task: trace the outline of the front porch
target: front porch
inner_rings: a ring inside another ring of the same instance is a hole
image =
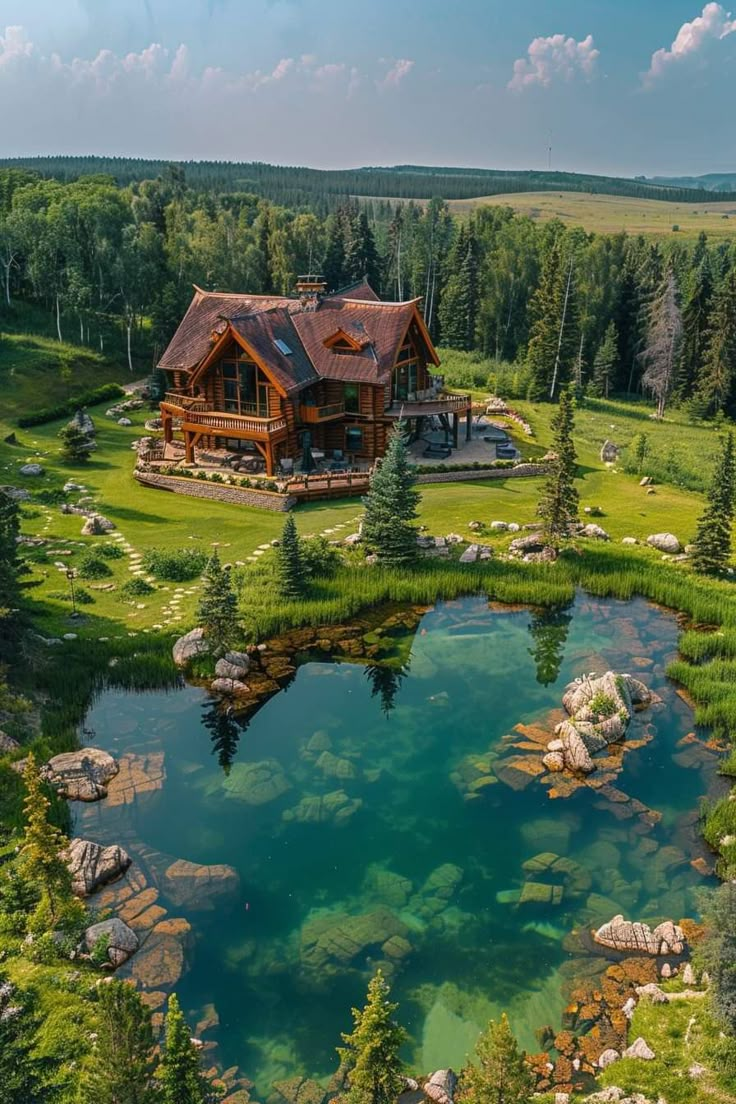
[[[165,446],[172,446],[174,442],[174,432],[182,433],[185,461],[189,464],[197,463],[197,452],[228,452],[212,443],[223,438],[251,445],[250,451],[263,462],[263,469],[268,477],[275,475],[280,446],[288,436],[287,420],[284,416],[267,417],[255,415],[232,414],[214,410],[212,404],[199,398],[167,393],[160,407]]]

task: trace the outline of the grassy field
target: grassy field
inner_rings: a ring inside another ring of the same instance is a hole
[[[466,213],[484,205],[510,206],[517,212],[543,222],[557,218],[569,225],[580,225],[590,232],[613,233],[625,230],[632,234],[659,235],[673,235],[673,226],[679,226],[678,236],[693,237],[704,231],[711,237],[729,239],[736,235],[736,204],[714,200],[695,204],[571,192],[528,192],[449,201],[449,206],[453,213]]]
[[[61,460],[57,434],[62,422],[21,430],[15,427],[16,444],[0,444],[0,482],[29,487],[34,500],[23,508],[23,534],[43,537],[48,543],[32,552],[28,582],[45,630],[57,634],[66,631],[103,635],[156,629],[174,631],[191,623],[196,605],[198,583],[158,584],[154,593],[128,603],[120,601],[119,588],[130,576],[143,573],[142,557],[151,548],[218,548],[224,561],[247,562],[282,531],[283,515],[169,494],[137,485],[133,478],[132,441],[141,434],[145,410],[132,414],[133,426],[124,428],[104,415],[105,405],[93,411],[98,428],[98,450],[87,465],[74,467]],[[623,404],[595,402],[577,412],[581,505],[601,507],[600,523],[617,543],[624,536],[643,538],[656,531],[672,530],[684,541],[690,539],[703,502],[701,496],[677,486],[659,485],[652,496],[639,486],[638,478],[600,463],[600,446],[608,435],[623,445],[642,427],[643,411]],[[541,479],[497,479],[474,482],[423,486],[419,520],[435,535],[456,532],[467,536],[470,521],[506,520],[525,524],[534,520]],[[113,538],[126,555],[109,561],[110,579],[78,582],[95,600],[84,608],[84,621],[69,622],[68,583],[60,566],[77,565],[88,547]],[[362,506],[357,498],[301,506],[295,513],[300,532],[337,538],[353,531]],[[116,524],[116,532],[109,538],[81,538],[82,518],[60,512],[61,488],[69,478],[84,484],[96,508]],[[680,447],[695,456],[710,457],[717,441],[714,428],[673,422],[651,427],[653,437],[671,438],[675,429]],[[533,452],[550,444],[549,408],[519,404],[534,428]],[[27,461],[39,461],[46,471],[42,478],[23,478],[17,471]],[[501,549],[509,538],[494,536],[486,538]],[[8,421],[0,427],[2,437],[14,425]]]

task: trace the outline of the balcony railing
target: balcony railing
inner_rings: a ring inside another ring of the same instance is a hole
[[[466,411],[471,407],[472,401],[470,395],[448,392],[442,392],[437,394],[420,393],[411,399],[398,399],[394,398],[390,406],[386,409],[385,414],[391,417],[400,417],[403,410],[404,415],[408,417],[427,416],[440,413],[458,413]]]
[[[334,403],[322,406],[305,404],[300,404],[300,420],[306,424],[316,424],[340,418],[345,412],[345,403]]]
[[[206,411],[214,409],[212,404],[203,398],[191,396],[174,392],[166,392],[162,401],[169,405],[178,407],[184,411]]]
[[[269,436],[286,429],[287,423],[285,418],[281,416],[271,418],[253,417],[217,412],[187,412],[184,419],[187,425],[197,426],[205,429],[231,432],[235,435],[249,434]]]

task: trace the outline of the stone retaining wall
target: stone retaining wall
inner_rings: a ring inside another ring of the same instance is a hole
[[[428,483],[446,483],[450,482],[540,476],[548,474],[548,466],[544,464],[527,463],[517,465],[512,468],[478,470],[474,469],[456,470],[426,474],[420,474],[417,481],[421,484]]]
[[[292,508],[297,501],[293,496],[262,490],[224,485],[202,480],[187,479],[150,472],[135,471],[134,476],[141,484],[196,498],[214,500],[244,506],[250,506],[278,512],[285,512]]]

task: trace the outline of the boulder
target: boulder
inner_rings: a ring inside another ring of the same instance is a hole
[[[319,976],[327,976],[353,967],[364,968],[367,956],[376,957],[386,943],[396,937],[406,939],[409,932],[405,924],[388,908],[378,907],[372,912],[349,916],[339,912],[317,913],[310,916],[302,928],[300,943],[300,958],[303,966]]]
[[[490,530],[498,532],[507,531],[509,527],[505,521],[495,520],[490,523]]]
[[[0,486],[0,492],[13,500],[18,502],[29,501],[31,500],[31,494],[26,488],[22,488],[6,485]]]
[[[692,986],[698,983],[697,982],[695,972],[691,963],[686,963],[683,969],[682,976],[683,983],[687,986]]]
[[[564,763],[570,770],[585,773],[590,773],[596,769],[587,747],[576,727],[569,722],[563,722],[560,726],[560,735],[563,745],[562,755]]]
[[[70,800],[89,802],[96,801],[106,796],[108,783],[119,771],[118,763],[108,752],[92,747],[87,747],[71,752],[63,753],[54,757],[40,769],[41,776],[62,796]]]
[[[170,901],[177,906],[185,906],[191,909],[212,910],[218,901],[231,896],[238,891],[240,884],[239,875],[233,867],[226,864],[202,865],[179,858],[166,869],[163,877],[162,890]]]
[[[541,532],[538,531],[529,533],[524,536],[513,539],[509,546],[510,551],[516,553],[521,554],[535,552],[542,552],[545,547],[544,537]]]
[[[596,931],[593,936],[595,942],[618,951],[642,953],[653,955],[683,954],[687,944],[685,935],[681,927],[668,920],[660,924],[652,930],[647,924],[625,920],[622,914],[618,914]]]
[[[177,667],[184,668],[195,658],[208,653],[210,649],[209,644],[205,638],[204,629],[199,626],[178,639],[173,646],[172,651],[173,661]]]
[[[114,523],[102,515],[94,513],[87,518],[81,530],[81,535],[86,536],[92,536],[105,534],[115,529]]]
[[[622,1054],[622,1058],[632,1058],[649,1061],[655,1059],[655,1053],[641,1036],[635,1040],[635,1042],[625,1049]]]
[[[217,662],[215,668],[215,675],[219,678],[241,680],[247,673],[247,668],[233,663],[221,657]]]
[[[127,427],[132,425],[132,421],[126,417],[122,417],[116,420],[118,425]]]
[[[444,1069],[432,1073],[423,1087],[424,1095],[437,1104],[453,1104],[457,1083],[457,1077],[452,1069]]]
[[[669,554],[679,554],[682,550],[681,542],[672,533],[664,532],[651,535],[647,537],[647,544],[652,547],[661,552]]]
[[[285,794],[291,787],[280,763],[272,758],[256,762],[238,762],[234,764],[229,774],[223,783],[223,788],[227,797],[240,800],[251,805],[262,805],[277,799]]]
[[[94,436],[97,431],[92,418],[89,413],[82,409],[78,409],[71,420],[71,424],[81,432],[89,436]]]
[[[618,446],[611,441],[607,439],[603,444],[600,451],[600,458],[603,463],[614,463],[619,457],[620,450]]]
[[[113,845],[104,847],[97,843],[79,838],[73,838],[64,855],[65,862],[72,876],[72,888],[74,893],[81,897],[89,896],[97,889],[121,876],[131,864],[131,858],[121,846]]]
[[[239,679],[234,677],[218,677],[211,681],[211,689],[215,692],[221,694],[241,694],[249,692],[249,687]]]
[[[33,462],[34,463],[28,463],[20,467],[19,471],[22,476],[35,477],[44,476],[45,470],[41,464]]]
[[[279,1098],[279,1103],[292,1104],[322,1104],[326,1094],[325,1089],[312,1079],[297,1076],[287,1080],[274,1082],[273,1087]]]
[[[114,917],[93,925],[85,930],[84,943],[87,951],[91,953],[100,940],[104,938],[108,941],[107,956],[110,963],[116,968],[120,966],[138,950],[139,941],[134,931],[118,918]]]
[[[594,523],[588,523],[581,529],[581,535],[590,538],[607,541],[610,540],[609,534],[599,525]]]
[[[608,1048],[602,1052],[597,1061],[598,1068],[605,1069],[614,1062],[620,1059],[621,1056],[618,1051],[612,1048]]]
[[[621,543],[625,545],[637,545],[638,543],[637,538],[629,536],[625,536],[627,537],[623,537]]]
[[[563,754],[559,751],[550,751],[541,759],[545,767],[552,773],[558,773],[564,770],[565,766],[565,760]]]

